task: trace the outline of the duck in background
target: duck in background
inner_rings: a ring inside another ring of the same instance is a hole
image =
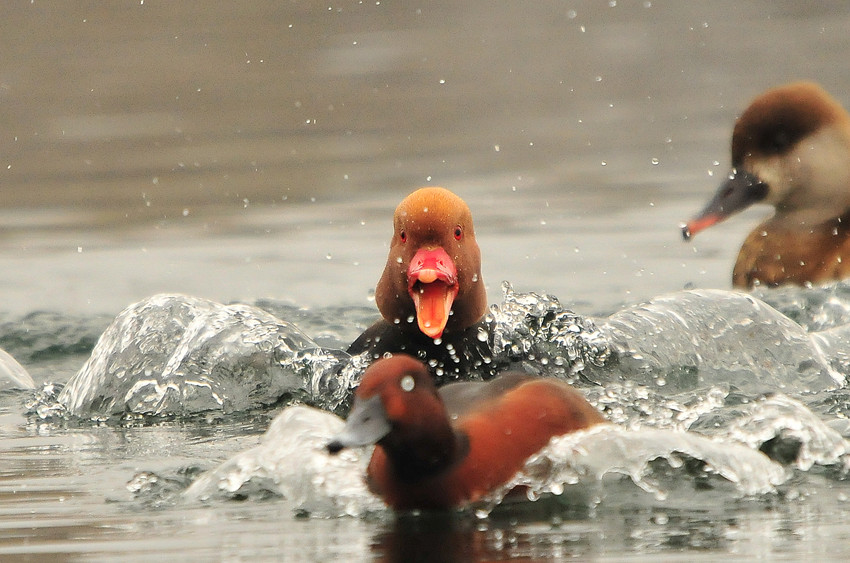
[[[368,487],[395,510],[448,509],[465,506],[504,485],[522,468],[526,460],[547,445],[552,438],[605,422],[603,416],[577,391],[558,379],[537,377],[515,372],[504,373],[489,381],[451,383],[438,389],[425,366],[413,357],[401,354],[374,362],[365,372],[345,427],[326,447],[332,455],[346,448],[376,444],[367,472]]]
[[[360,335],[348,348],[348,354],[356,355],[367,351],[376,359],[387,353],[407,352],[428,363],[433,375],[439,378],[464,375],[474,371],[486,376],[495,374],[489,361],[492,355],[492,330],[485,318],[488,309],[486,293],[481,273],[481,254],[476,241],[471,212],[463,200],[448,190],[438,187],[426,187],[413,192],[400,203],[394,213],[394,231],[385,268],[376,288],[375,299],[382,318]]]
[[[682,229],[685,240],[756,202],[770,203],[775,209],[774,215],[763,222],[747,236],[740,250],[733,272],[733,286],[748,289],[755,285],[814,284],[850,277],[850,117],[843,107],[817,84],[810,82],[797,82],[769,90],[757,97],[737,120],[732,135],[732,172],[700,214],[685,224]]]

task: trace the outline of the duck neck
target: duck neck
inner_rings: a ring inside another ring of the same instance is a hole
[[[822,211],[804,210],[789,211],[777,209],[777,214],[769,221],[775,225],[789,229],[814,232],[827,229],[833,235],[850,236],[850,206],[837,215],[831,215]]]
[[[850,235],[850,208],[848,208],[839,216],[829,221],[829,226],[832,227],[834,232],[846,237]]]
[[[402,482],[413,483],[440,473],[458,462],[466,454],[468,440],[465,435],[455,432],[451,427],[447,418],[438,421],[429,420],[426,428],[419,428],[414,431],[393,431],[384,439],[379,444],[385,451],[396,477]]]

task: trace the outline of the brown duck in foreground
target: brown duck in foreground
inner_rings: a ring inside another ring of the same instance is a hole
[[[517,372],[504,373],[489,381],[452,383],[437,389],[425,366],[410,356],[397,355],[376,361],[365,372],[345,427],[326,447],[333,455],[345,448],[376,444],[367,472],[367,481],[370,489],[395,510],[456,508],[474,502],[508,482],[523,466],[528,458],[546,446],[552,438],[605,422],[604,417],[575,389],[555,378],[541,378]]]

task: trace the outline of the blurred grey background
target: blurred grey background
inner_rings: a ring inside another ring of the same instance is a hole
[[[114,310],[156,291],[182,291],[224,300],[275,297],[310,306],[327,302],[366,303],[384,259],[391,211],[403,196],[420,185],[443,185],[466,197],[476,217],[493,302],[501,279],[586,300],[594,311],[689,284],[725,287],[739,240],[761,213],[715,229],[691,247],[679,242],[675,224],[700,208],[727,170],[729,136],[734,118],[760,90],[791,80],[812,77],[847,104],[850,7],[846,2],[689,2],[646,0],[506,2],[272,1],[229,3],[145,1],[33,2],[6,3],[0,30],[0,310]]]

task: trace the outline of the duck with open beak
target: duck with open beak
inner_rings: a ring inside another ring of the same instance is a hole
[[[445,188],[427,187],[413,192],[399,204],[394,215],[394,232],[385,269],[377,285],[375,297],[382,319],[365,331],[349,348],[348,353],[357,354],[369,350],[375,359],[388,352],[406,352],[426,361],[435,375],[449,374],[462,375],[478,369],[491,370],[486,360],[490,356],[492,332],[484,318],[487,311],[486,292],[481,274],[481,256],[475,237],[471,213],[465,201]]]

